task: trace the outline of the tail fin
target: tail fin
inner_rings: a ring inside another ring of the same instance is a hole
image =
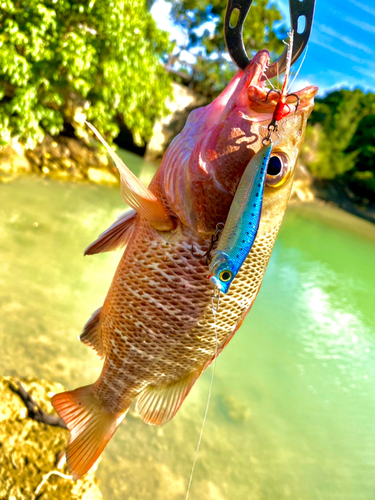
[[[78,479],[91,469],[100,456],[106,445],[122,421],[128,411],[121,413],[109,413],[105,411],[93,390],[94,385],[89,385],[75,390],[54,395],[52,399],[53,406],[64,420],[71,434],[66,453],[67,461],[70,470],[74,480]]]

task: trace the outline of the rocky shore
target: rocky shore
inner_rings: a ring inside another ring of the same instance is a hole
[[[104,150],[86,144],[83,140],[62,136],[56,138],[46,135],[42,143],[37,146],[33,151],[28,151],[14,138],[7,147],[0,149],[0,184],[10,182],[21,175],[30,174],[37,174],[41,176],[64,181],[77,182],[89,182],[104,185],[119,185],[118,171],[106,154]],[[351,213],[371,222],[375,222],[375,205],[354,195],[346,186],[338,181],[323,181],[315,179],[301,163],[297,167],[290,201],[294,203],[303,202],[311,202],[316,199],[331,203]],[[146,150],[146,159],[158,163],[171,138],[170,123],[163,124],[163,133],[158,133],[163,140],[159,149],[154,145]],[[176,110],[173,116],[178,116],[181,110]]]
[[[87,181],[102,184],[118,184],[118,173],[116,167],[111,163],[104,151],[88,146],[83,140],[62,136],[56,138],[46,135],[42,143],[38,144],[34,150],[26,150],[22,144],[13,138],[8,146],[0,149],[0,183],[14,180],[17,176],[32,173],[51,178],[76,182]]]
[[[13,390],[20,382],[40,408],[49,414],[56,414],[50,402],[51,396],[64,389],[60,384],[30,378],[22,379],[17,379],[13,377],[0,377],[0,499],[15,500],[35,500],[39,499],[52,500],[101,500],[102,496],[94,472],[90,472],[82,479],[75,482],[70,479],[69,474],[64,458],[64,452],[68,438],[68,431],[59,427],[44,424],[29,418],[27,409],[21,398]]]

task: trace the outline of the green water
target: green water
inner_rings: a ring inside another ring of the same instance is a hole
[[[375,226],[333,208],[311,205],[289,208],[273,253],[259,297],[241,329],[218,359],[211,403],[190,496],[190,500],[333,500],[369,500],[375,498]],[[30,177],[0,187],[0,374],[34,376],[62,382],[69,389],[94,382],[102,368],[94,353],[76,339],[92,311],[101,306],[120,256],[119,252],[83,258],[83,249],[124,210],[118,189],[89,185],[61,183]],[[163,428],[147,426],[132,412],[107,447],[97,471],[105,500],[183,500],[206,403],[211,373],[209,369],[200,379],[175,418]],[[153,169],[129,154],[127,160],[146,183]]]

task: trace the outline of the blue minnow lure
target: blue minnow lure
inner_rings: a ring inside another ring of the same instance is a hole
[[[247,166],[242,176],[231,205],[227,219],[217,248],[213,253],[209,267],[210,273],[209,277],[211,281],[221,292],[226,293],[250,251],[257,235],[261,213],[265,178],[272,148],[272,142],[268,143],[257,152]]]

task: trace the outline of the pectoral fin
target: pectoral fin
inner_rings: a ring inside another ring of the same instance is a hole
[[[201,372],[190,374],[174,383],[164,386],[149,386],[144,389],[138,397],[136,405],[136,409],[139,414],[145,423],[152,425],[161,425],[172,419],[178,410],[194,384]]]
[[[99,140],[105,147],[115,163],[119,171],[121,179],[121,193],[124,200],[127,204],[141,215],[145,217],[155,229],[162,231],[170,231],[173,227],[173,223],[160,202],[154,194],[147,188],[141,182],[130,170],[112,149],[93,125],[86,121],[89,128],[92,130]]]
[[[84,255],[90,255],[112,251],[125,247],[131,238],[133,226],[136,217],[136,213],[134,210],[130,210],[120,217],[89,246],[85,249]]]

